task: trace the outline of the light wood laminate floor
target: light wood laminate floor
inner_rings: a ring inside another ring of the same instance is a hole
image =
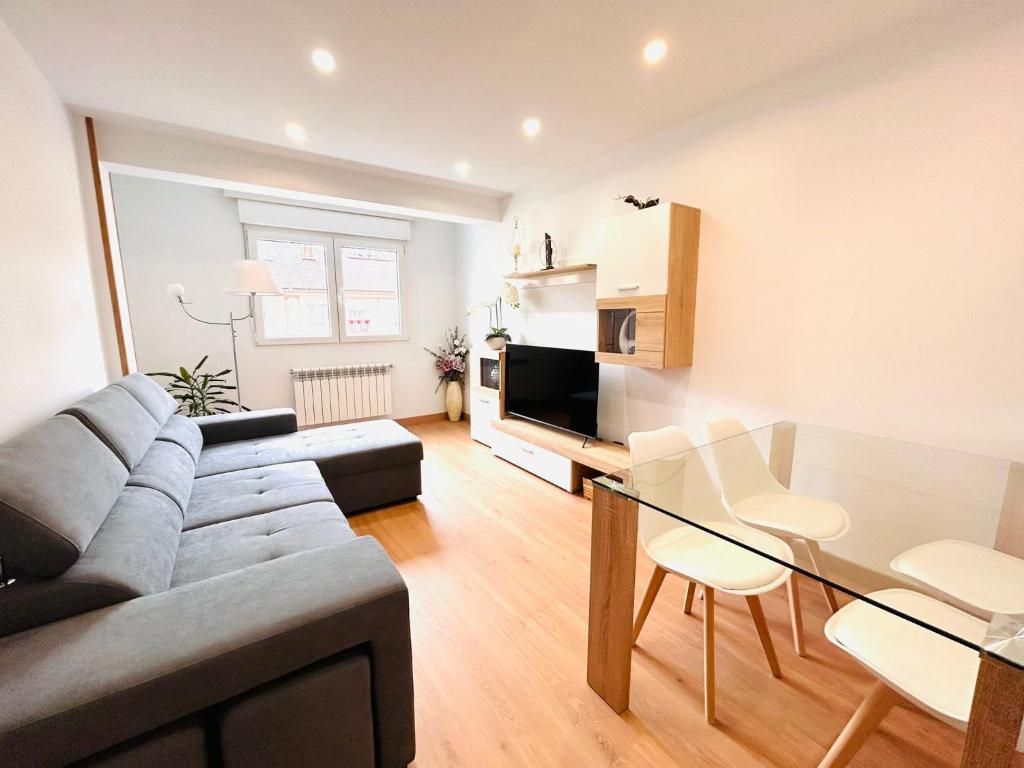
[[[800,659],[793,651],[784,589],[762,599],[783,672],[781,681],[771,677],[744,600],[723,595],[716,604],[718,726],[704,723],[700,600],[689,617],[683,614],[684,581],[671,575],[666,581],[634,651],[631,708],[619,717],[585,683],[590,504],[491,455],[488,448],[471,440],[466,423],[429,422],[409,427],[424,440],[423,493],[419,500],[356,516],[350,520],[357,533],[376,536],[393,558],[410,587],[418,750],[415,767],[588,766],[775,766],[806,768],[816,766],[874,681],[824,639],[821,630],[828,613],[820,588],[805,581],[802,590],[808,656]],[[960,732],[912,709],[896,708],[854,761],[853,766],[957,766],[964,737]],[[640,553],[637,605],[654,565]]]

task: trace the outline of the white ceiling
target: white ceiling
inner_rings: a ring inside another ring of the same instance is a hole
[[[453,180],[455,161],[472,162],[471,184],[512,192],[557,170],[641,138],[729,98],[915,18],[959,3],[951,0],[335,0],[0,0],[0,14],[68,104],[83,108],[124,114],[281,146],[294,146],[283,133],[286,121],[302,123],[308,134],[305,151]],[[660,65],[649,68],[641,58],[642,46],[655,35],[666,38],[670,53]],[[333,51],[339,67],[327,77],[310,66],[310,51],[317,46]],[[531,141],[520,132],[521,120],[533,114],[543,121],[542,135]]]

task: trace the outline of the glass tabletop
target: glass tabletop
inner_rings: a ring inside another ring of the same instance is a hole
[[[595,479],[595,484],[639,503],[639,539],[650,552],[688,532],[723,540],[940,635],[1024,669],[1024,560],[1013,554],[1024,555],[1024,464],[800,423],[782,422],[748,431],[720,424],[713,442]]]

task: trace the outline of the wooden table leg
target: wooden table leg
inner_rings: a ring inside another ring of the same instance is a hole
[[[1009,768],[1013,765],[1014,754],[1024,715],[1024,671],[1008,664],[988,654],[983,652],[973,700],[965,745],[961,761],[961,768]]]
[[[618,714],[628,709],[633,639],[633,619],[638,521],[638,506],[636,502],[621,496],[595,482],[593,490],[587,671],[587,682]]]

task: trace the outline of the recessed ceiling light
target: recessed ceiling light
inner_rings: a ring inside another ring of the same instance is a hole
[[[667,52],[667,44],[664,39],[658,38],[649,42],[645,47],[643,51],[643,57],[648,64],[655,64],[661,61],[665,56]]]
[[[472,169],[472,167],[470,163],[466,161],[455,162],[454,169],[457,175],[463,178],[468,177]]]
[[[290,122],[285,125],[285,132],[289,139],[297,143],[301,143],[305,142],[307,138],[307,134],[304,128],[296,122]]]
[[[537,136],[541,130],[541,123],[539,119],[534,117],[531,117],[524,120],[522,124],[522,130],[526,136],[532,138]]]
[[[318,48],[313,51],[311,55],[311,59],[314,66],[322,72],[327,73],[333,72],[336,67],[335,57],[328,51],[324,49]]]

